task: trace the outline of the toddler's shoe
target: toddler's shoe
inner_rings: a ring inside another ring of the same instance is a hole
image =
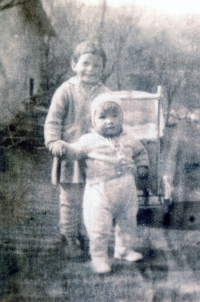
[[[81,248],[79,244],[77,242],[75,238],[67,237],[66,238],[66,245],[64,249],[65,251],[65,256],[68,258],[79,258],[84,256],[84,252]]]
[[[120,254],[116,252],[115,253],[114,258],[121,259],[119,260],[124,260],[132,262],[140,260],[143,258],[142,254],[139,253],[132,250],[127,250],[129,251],[124,252],[126,253]]]
[[[107,259],[101,258],[96,258],[95,260],[94,258],[90,264],[90,268],[93,273],[98,274],[107,274],[111,272],[111,268],[109,264]]]

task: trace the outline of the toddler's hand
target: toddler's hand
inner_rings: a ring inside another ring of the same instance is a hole
[[[67,144],[68,143],[63,142],[65,141],[59,140],[58,141],[54,143],[51,151],[53,156],[57,157],[61,157],[67,154],[68,149]]]
[[[137,174],[139,179],[147,179],[149,174],[149,170],[148,167],[144,166],[141,166],[137,168]]]

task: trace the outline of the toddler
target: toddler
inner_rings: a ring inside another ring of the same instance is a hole
[[[135,140],[132,134],[123,131],[123,114],[121,106],[121,101],[110,93],[106,93],[99,96],[94,100],[91,106],[91,118],[94,129],[93,132],[83,135],[78,141],[73,144],[63,143],[59,149],[52,149],[53,155],[63,158],[69,158],[72,160],[85,159],[86,165],[86,184],[83,203],[83,209],[84,221],[89,238],[90,244],[90,250],[92,270],[96,273],[107,273],[111,271],[107,252],[109,239],[112,231],[114,217],[116,222],[115,229],[115,250],[114,257],[131,261],[135,261],[142,258],[142,254],[133,251],[136,227],[136,218],[138,209],[137,194],[135,179],[136,173],[142,178],[148,175],[148,157],[147,152],[143,145],[139,141]]]
[[[74,53],[72,60],[72,68],[76,75],[65,82],[55,91],[52,100],[46,120],[44,129],[45,143],[48,149],[54,154],[67,142],[71,143],[77,140],[83,134],[89,132],[91,127],[90,116],[90,105],[92,100],[98,95],[109,90],[101,83],[101,78],[106,62],[106,55],[103,49],[98,43],[88,42],[83,42],[77,48]],[[84,176],[84,161],[71,161],[65,158],[59,158],[55,156],[53,161],[52,178],[53,185],[59,183],[60,187],[60,235],[59,244],[64,247],[67,257],[69,258],[82,256],[82,251],[78,239],[81,220],[80,216],[82,204],[82,199],[85,179]]]

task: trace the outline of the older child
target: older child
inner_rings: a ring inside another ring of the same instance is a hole
[[[72,60],[72,68],[76,75],[65,82],[57,89],[52,99],[52,102],[46,119],[44,131],[45,139],[45,144],[50,151],[59,149],[66,141],[70,143],[75,141],[83,134],[89,132],[90,128],[90,105],[92,100],[99,94],[108,90],[101,82],[101,78],[106,62],[106,55],[103,49],[98,43],[88,42],[83,42],[75,50]],[[60,242],[65,248],[66,254],[69,258],[79,256],[83,253],[77,239],[79,230],[80,220],[81,204],[84,186],[84,163],[82,160],[73,162],[67,159],[60,159],[55,156],[54,159],[52,173],[52,180],[53,184],[60,183]]]
[[[123,115],[121,107],[121,101],[109,93],[98,96],[91,105],[91,117],[94,130],[93,132],[82,136],[75,144],[63,144],[60,149],[51,148],[54,156],[71,158],[72,160],[86,158],[86,184],[83,207],[84,213],[84,221],[88,234],[90,242],[90,251],[92,262],[92,268],[95,273],[108,273],[110,268],[107,251],[109,238],[112,230],[112,222],[114,217],[116,222],[115,233],[115,257],[129,261],[135,261],[141,259],[142,255],[133,251],[136,225],[136,216],[138,208],[136,187],[135,182],[135,176],[137,171],[139,177],[143,177],[148,175],[148,157],[146,149],[140,142],[135,140],[132,134],[123,131]]]

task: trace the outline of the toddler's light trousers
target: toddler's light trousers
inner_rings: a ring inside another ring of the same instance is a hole
[[[107,253],[109,240],[112,233],[113,223],[113,219],[114,217],[116,222],[115,231],[115,252],[122,254],[133,247],[135,239],[136,229],[136,218],[138,209],[137,194],[134,176],[128,173],[128,174],[122,176],[103,183],[93,184],[88,181],[85,189],[83,205],[84,222],[89,237],[90,245],[90,254],[93,261],[99,258],[108,259]]]

